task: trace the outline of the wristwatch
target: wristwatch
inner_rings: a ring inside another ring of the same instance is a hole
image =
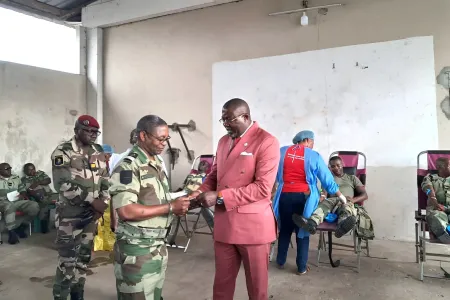
[[[217,201],[215,202],[219,205],[223,205],[224,204],[224,200],[222,195],[221,192],[218,192]]]

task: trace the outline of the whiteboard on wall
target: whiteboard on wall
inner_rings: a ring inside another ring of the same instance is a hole
[[[223,104],[231,98],[242,98],[249,103],[253,119],[279,139],[281,145],[288,145],[297,131],[309,129],[315,132],[315,149],[325,157],[336,150],[356,150],[364,152],[368,157],[368,166],[415,166],[417,153],[425,149],[438,149],[438,139],[434,61],[433,37],[418,37],[402,40],[344,47],[232,62],[220,62],[213,65],[213,148],[216,149],[218,140],[226,133],[219,121]]]

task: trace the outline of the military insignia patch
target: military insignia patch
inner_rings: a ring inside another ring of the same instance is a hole
[[[149,179],[150,178],[154,178],[155,176],[151,174],[146,174],[142,176],[141,175],[141,180]]]
[[[59,166],[63,165],[63,156],[55,156],[54,160],[54,164],[55,166]]]
[[[123,184],[130,184],[132,182],[132,178],[133,174],[131,170],[122,170],[120,173],[120,183]]]

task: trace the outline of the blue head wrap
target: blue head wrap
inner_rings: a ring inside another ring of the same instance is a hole
[[[314,139],[314,133],[312,131],[308,130],[304,130],[296,134],[296,135],[293,139],[293,143],[296,144],[297,144],[305,139]]]
[[[107,144],[105,144],[102,146],[105,153],[109,153],[112,154],[114,153],[114,149],[112,148],[113,147]]]

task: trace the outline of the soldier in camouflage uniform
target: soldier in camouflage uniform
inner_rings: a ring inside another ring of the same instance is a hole
[[[334,195],[329,195],[329,197],[325,199],[325,195],[321,194],[320,202],[317,208],[308,220],[298,215],[294,215],[293,220],[296,225],[305,229],[311,234],[315,234],[317,228],[324,220],[326,216],[336,208],[335,212],[338,216],[337,225],[335,236],[339,238],[346,234],[356,226],[358,209],[354,205],[366,201],[368,197],[365,187],[359,179],[359,178],[354,175],[348,175],[343,172],[343,168],[342,159],[338,156],[332,156],[329,161],[329,167],[332,171],[334,180],[339,187],[339,191],[347,198],[347,204],[342,204],[339,198]]]
[[[198,173],[196,174],[189,174],[184,181],[182,190],[186,191],[189,194],[197,190],[202,184],[207,175],[206,173],[209,167],[209,163],[206,161],[201,161],[199,164],[198,169]]]
[[[25,188],[21,181],[19,176],[15,175],[12,175],[10,165],[6,163],[2,163],[0,166],[0,213],[5,221],[9,236],[8,239],[8,243],[15,244],[19,242],[18,237],[23,238],[27,238],[26,230],[28,225],[24,224],[24,222],[29,222],[39,213],[39,207],[37,203],[32,201],[29,201],[27,197]],[[18,201],[10,202],[7,197],[7,194],[14,191],[20,192]],[[21,211],[24,215],[16,218],[16,211]]]
[[[79,117],[75,125],[75,135],[72,139],[57,146],[52,155],[52,164],[53,178],[55,190],[59,192],[59,199],[56,206],[55,224],[57,228],[57,244],[59,257],[53,289],[54,300],[66,300],[70,292],[71,300],[84,300],[84,286],[86,279],[87,266],[90,261],[94,235],[97,227],[97,220],[104,213],[110,199],[108,191],[109,185],[109,179],[105,156],[102,147],[94,142],[100,133],[98,122],[91,116],[84,115]]]
[[[40,208],[39,216],[41,228],[41,233],[47,233],[49,229],[50,207],[49,207],[52,203],[58,199],[58,194],[53,192],[53,191],[49,185],[51,184],[51,179],[45,172],[41,171],[36,171],[35,167],[32,163],[28,163],[23,166],[23,171],[25,175],[22,179],[22,182],[26,188],[27,194],[30,199],[35,200],[38,204]]]
[[[206,173],[210,166],[210,164],[206,161],[200,161],[198,168],[198,174],[189,174],[185,180],[183,185],[184,187],[179,190],[183,190],[190,194],[197,190],[202,184],[207,175]],[[205,207],[201,207],[201,214],[211,229],[214,228],[214,214],[210,208]],[[176,219],[174,223],[175,224],[175,222],[179,222]]]
[[[450,236],[446,230],[447,226],[449,225],[450,205],[450,166],[448,158],[438,158],[436,161],[436,165],[438,174],[428,174],[424,179],[422,183],[422,189],[428,196],[428,202],[426,210],[427,212],[426,219],[432,233],[443,243],[450,244]]]
[[[163,169],[161,160],[157,157],[164,149],[169,136],[168,126],[165,121],[156,116],[150,115],[142,118],[137,125],[137,131],[138,139],[137,143],[115,169],[111,177],[110,193],[112,197],[113,206],[117,211],[119,219],[116,231],[116,243],[114,247],[114,270],[116,278],[117,298],[121,300],[160,300],[167,266],[168,255],[164,240],[173,215],[183,215],[187,212],[189,205],[189,199],[185,197],[172,201],[170,197],[168,181]]]

